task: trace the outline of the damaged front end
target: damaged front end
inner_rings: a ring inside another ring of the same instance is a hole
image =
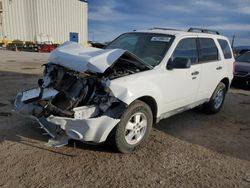
[[[74,58],[72,58],[72,69],[64,64],[60,64],[52,59],[51,62],[45,65],[44,74],[43,78],[38,80],[38,87],[33,89],[21,92],[17,94],[15,102],[15,110],[24,115],[30,116],[38,121],[41,126],[52,138],[48,143],[51,146],[59,146],[66,145],[69,139],[80,140],[80,141],[98,143],[104,142],[111,131],[120,120],[121,115],[125,111],[127,104],[115,97],[107,85],[108,81],[113,79],[149,69],[147,66],[139,65],[130,63],[135,61],[132,57],[125,53],[121,53],[118,57],[113,59],[109,66],[104,69],[100,72],[95,72],[90,69],[79,71],[75,70],[78,68],[74,65]],[[68,54],[60,48],[51,55],[57,60],[56,56],[61,56],[60,53],[64,52],[64,56]],[[91,60],[89,57],[87,66]],[[98,52],[99,57],[102,53]],[[120,63],[113,64],[115,61]],[[91,53],[93,54],[93,49]]]
[[[97,75],[93,75],[84,73],[79,73],[54,64],[50,63],[45,65],[44,78],[38,81],[39,87],[19,93],[16,98],[15,104],[17,109],[21,114],[30,115],[36,118],[40,124],[54,140],[59,141],[64,137],[72,139],[95,142],[99,143],[105,141],[107,135],[101,135],[106,131],[109,133],[109,130],[105,130],[101,133],[98,133],[99,129],[111,129],[119,122],[119,117],[126,107],[126,104],[114,97],[106,85],[104,80],[100,79]],[[66,143],[54,143],[60,145],[67,144],[68,139],[64,138],[63,141]]]

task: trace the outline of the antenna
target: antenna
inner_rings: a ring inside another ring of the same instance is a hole
[[[231,46],[233,48],[234,45],[235,35],[233,35]]]

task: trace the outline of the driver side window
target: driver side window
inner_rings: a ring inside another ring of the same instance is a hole
[[[171,57],[172,61],[173,60],[178,57],[179,58],[186,58],[190,60],[191,62],[191,64],[197,64],[198,62],[198,53],[197,49],[196,38],[184,38],[186,39],[182,39],[178,44]]]

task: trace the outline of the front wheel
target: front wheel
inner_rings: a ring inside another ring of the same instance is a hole
[[[141,101],[137,100],[131,104],[127,109],[122,116],[120,121],[113,131],[112,132],[110,136],[110,143],[120,152],[125,153],[129,153],[131,152],[140,146],[146,141],[149,136],[152,127],[153,119],[152,111],[148,105]]]
[[[220,111],[221,108],[224,102],[226,93],[226,87],[224,83],[220,82],[216,88],[209,102],[204,104],[203,107],[204,111],[209,114],[214,114]]]

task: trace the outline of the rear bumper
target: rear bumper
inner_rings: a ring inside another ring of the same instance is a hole
[[[234,76],[233,81],[231,81],[235,84],[250,84],[250,76],[243,76],[245,77],[241,76]]]

